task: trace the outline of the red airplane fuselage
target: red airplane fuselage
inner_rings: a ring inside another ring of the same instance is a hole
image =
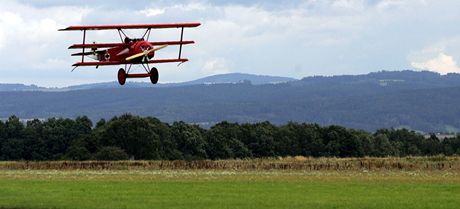
[[[109,48],[105,50],[96,52],[96,57],[92,57],[95,59],[102,62],[111,61],[119,61],[124,62],[129,57],[136,54],[141,53],[145,51],[153,48],[153,46],[148,42],[142,39],[125,39],[125,45]],[[146,60],[144,56],[131,60],[131,63],[141,63]],[[152,51],[145,56],[149,60],[153,58],[155,53]]]

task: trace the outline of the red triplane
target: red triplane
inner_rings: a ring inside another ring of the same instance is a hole
[[[151,82],[154,84],[158,83],[159,75],[158,71],[154,66],[150,69],[149,64],[164,63],[169,63],[176,62],[180,64],[189,60],[181,57],[182,49],[182,45],[194,44],[194,41],[183,41],[184,28],[194,27],[198,27],[201,23],[177,23],[175,24],[146,24],[124,25],[109,25],[87,26],[71,26],[58,31],[67,31],[76,30],[83,31],[83,43],[71,45],[68,49],[77,49],[81,48],[82,52],[72,54],[71,56],[81,56],[81,62],[73,64],[75,68],[81,66],[97,66],[95,67],[110,65],[125,65],[125,68],[120,68],[118,72],[118,81],[120,85],[124,85],[127,78],[139,78],[150,77]],[[122,43],[86,43],[86,30],[117,30]],[[149,42],[149,38],[151,29],[165,29],[168,28],[181,28],[180,41]],[[179,54],[177,59],[153,59],[155,52],[168,46],[169,45],[179,45]],[[130,38],[125,34],[124,29],[147,29],[141,38]],[[137,64],[141,64],[147,73],[130,73],[131,67]],[[84,61],[86,56],[98,61],[90,62]],[[85,49],[92,49],[88,52],[85,52]]]

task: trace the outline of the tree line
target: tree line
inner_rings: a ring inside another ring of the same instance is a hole
[[[111,119],[107,121],[103,119],[94,124],[88,117],[84,116],[73,119],[61,118],[50,118],[44,121],[35,119],[23,123],[17,116],[12,116],[4,122],[0,121],[0,160],[124,160],[128,159],[161,160],[189,160],[210,159],[257,158],[281,156],[342,157],[352,157],[373,156],[377,157],[396,156],[460,155],[460,136],[440,140],[434,135],[428,138],[413,131],[405,129],[380,129],[373,133],[360,130],[350,129],[335,125],[323,127],[317,124],[297,123],[291,122],[284,125],[277,126],[267,122],[238,124],[238,123],[221,122],[207,129],[201,128],[200,126],[183,122],[165,123],[153,117],[142,117],[125,114]]]

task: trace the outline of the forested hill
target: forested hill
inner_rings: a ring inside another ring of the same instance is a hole
[[[324,125],[334,124],[373,131],[379,128],[403,127],[424,132],[458,132],[460,128],[460,74],[440,75],[436,73],[407,71],[392,72],[387,71],[354,76],[312,77],[276,84],[253,85],[249,82],[218,84],[206,84],[158,88],[154,87],[144,88],[114,88],[81,90],[61,92],[0,92],[0,117],[5,118],[13,114],[23,118],[74,117],[81,115],[86,115],[93,119],[107,118],[124,113],[131,113],[144,116],[153,116],[167,122],[182,121],[197,123],[208,126],[220,121],[244,122],[269,121],[276,124],[281,124],[290,121],[318,123]]]
[[[287,77],[273,76],[258,75],[239,73],[229,73],[227,74],[222,74],[209,76],[202,78],[190,81],[174,83],[159,83],[154,87],[173,87],[206,84],[241,83],[246,82],[250,82],[255,85],[269,84],[287,82],[291,81],[295,81],[296,79]],[[145,82],[149,79],[144,79],[144,81],[134,80],[129,80],[124,86],[120,86],[117,81],[97,83],[77,85],[58,88],[57,87],[53,88],[40,87],[35,85],[13,84],[0,84],[0,92],[5,91],[44,91],[48,92],[67,91],[80,90],[95,89],[118,88],[145,88],[152,87],[152,84],[149,82]]]

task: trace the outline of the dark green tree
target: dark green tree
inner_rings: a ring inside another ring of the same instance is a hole
[[[4,123],[1,119],[0,121],[0,143],[1,141],[1,140],[6,138],[6,128]]]
[[[158,156],[162,159],[170,159],[172,160],[177,159],[181,159],[182,154],[181,154],[179,150],[178,152],[177,145],[171,135],[170,125],[166,123],[161,122],[159,119],[151,117],[147,117],[146,119],[150,125],[153,132],[158,135],[159,139],[159,144],[160,146]]]
[[[300,124],[291,122],[286,125],[279,127],[279,131],[276,138],[277,143],[276,147],[278,155],[285,156],[287,155],[292,156],[297,156],[297,155],[318,157],[323,155],[325,151],[325,146],[324,146],[321,134],[321,127],[317,124],[308,124],[304,123]]]
[[[1,151],[2,155],[2,160],[23,160],[24,150],[24,144],[22,139],[10,138],[3,141]]]
[[[28,121],[26,126],[24,130],[24,150],[23,159],[28,160],[47,160],[49,155],[47,146],[43,137],[43,124],[40,120],[34,119],[35,120]]]
[[[435,134],[431,134],[429,138],[427,138],[423,139],[423,143],[421,149],[422,155],[427,155],[429,156],[441,154],[443,151],[443,145],[442,145],[440,140],[437,138]]]
[[[106,120],[102,118],[102,119],[99,120],[96,124],[96,128],[101,128],[102,127],[106,124]]]
[[[42,136],[44,141],[47,146],[48,152],[49,154],[48,159],[61,159],[72,142],[80,138],[81,136],[89,134],[89,131],[85,122],[77,122],[73,120],[69,119],[65,119],[59,118],[60,119],[51,118],[43,123],[43,132]]]
[[[387,136],[395,148],[399,151],[399,155],[402,156],[406,156],[410,155],[414,156],[421,155],[422,153],[421,149],[423,148],[423,144],[425,140],[423,136],[413,131],[410,131],[406,129],[398,129],[394,130],[387,130]]]
[[[119,117],[115,117],[111,120],[100,130],[101,144],[105,146],[115,146],[124,150],[130,156],[134,157],[134,159],[161,159],[160,153],[161,145],[160,136],[154,131],[155,129],[154,125],[150,123],[148,119],[143,118],[126,114]]]
[[[77,161],[89,160],[91,157],[91,153],[83,146],[70,146],[67,151],[67,152],[64,157],[64,159],[69,160],[79,160]]]
[[[107,147],[102,147],[98,152],[94,154],[94,159],[97,160],[109,160],[113,161],[122,160],[127,160],[128,158],[128,154],[122,149],[118,147],[109,146]]]
[[[21,122],[19,118],[13,115],[9,117],[5,124],[4,134],[3,134],[6,139],[16,138],[18,139],[22,139],[24,135],[23,131],[25,127],[23,123]]]
[[[86,116],[80,116],[75,119],[75,123],[73,128],[76,133],[74,134],[79,137],[83,135],[86,135],[91,134],[93,124],[91,120]]]
[[[374,147],[372,155],[373,156],[379,157],[392,156],[395,154],[394,149],[387,136],[388,135],[382,134],[377,134],[373,139]]]
[[[229,123],[224,121],[213,126],[207,133],[207,148],[206,148],[208,155],[211,159],[221,159],[240,158],[244,158],[251,157],[252,154],[246,145],[238,138],[241,134],[240,125],[235,123]]]
[[[443,153],[446,155],[460,155],[460,136],[458,136],[456,137],[444,139],[442,143],[443,149]]]
[[[24,151],[24,125],[19,118],[13,115],[8,118],[8,119],[2,127],[2,134],[0,134],[3,139],[0,142],[0,150],[1,156],[3,160],[20,160],[25,158],[23,157]]]
[[[357,157],[364,156],[364,151],[362,142],[358,138],[355,134],[343,127],[337,126],[330,126],[322,129],[322,135],[326,149],[327,156],[348,157]]]
[[[207,159],[206,148],[207,144],[205,139],[203,135],[204,131],[196,125],[190,125],[183,122],[174,122],[171,128],[171,136],[175,143],[179,152],[182,154],[182,158],[187,160],[200,159]]]
[[[4,142],[6,139],[6,128],[4,123],[0,119],[0,159],[4,158],[2,156],[2,146]]]
[[[268,122],[262,122],[264,123],[249,124],[245,124],[239,127],[240,129],[238,138],[244,143],[251,152],[254,157],[262,157],[275,156],[275,150],[276,146],[275,141],[275,136],[278,128],[274,126]]]

